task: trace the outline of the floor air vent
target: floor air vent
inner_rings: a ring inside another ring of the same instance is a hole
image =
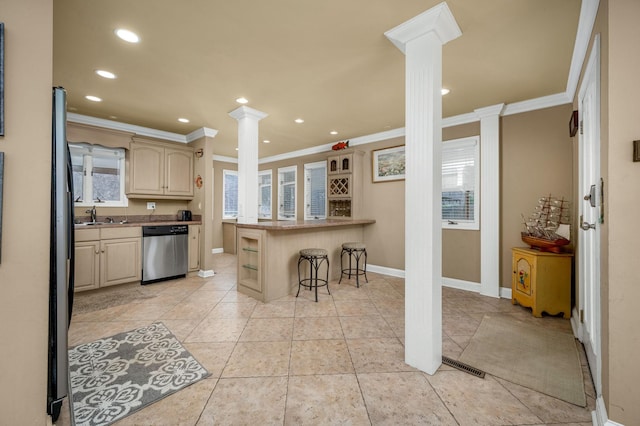
[[[480,378],[485,378],[485,372],[481,370],[468,365],[459,361],[443,356],[442,359],[442,363]]]

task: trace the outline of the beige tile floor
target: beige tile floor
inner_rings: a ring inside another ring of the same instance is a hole
[[[129,303],[74,315],[69,333],[71,346],[142,326],[158,320],[163,322],[195,357],[211,372],[211,376],[120,421],[116,425],[331,425],[336,424],[365,425],[540,425],[545,424],[590,425],[595,393],[583,353],[582,357],[588,408],[581,408],[489,375],[480,379],[446,366],[431,377],[403,363],[404,323],[404,279],[369,273],[369,282],[356,289],[354,280],[330,284],[331,296],[322,291],[320,301],[315,304],[309,291],[265,304],[236,292],[235,256],[215,255],[216,276],[206,279],[193,277],[135,288],[147,297],[135,299]],[[478,327],[485,313],[499,313],[570,333],[569,321],[550,317],[535,320],[528,309],[511,305],[509,300],[489,298],[465,291],[443,288],[443,352],[447,357],[458,358]],[[57,424],[69,424],[69,413],[65,410]],[[82,299],[95,296],[81,293],[76,296]]]

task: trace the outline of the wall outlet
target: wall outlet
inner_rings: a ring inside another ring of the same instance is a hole
[[[156,203],[154,202],[147,202],[147,210],[155,210],[156,208]]]

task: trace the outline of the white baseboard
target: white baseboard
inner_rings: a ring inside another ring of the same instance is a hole
[[[405,276],[405,271],[398,269],[390,268],[382,266],[367,264],[367,271],[395,277],[404,278]]]
[[[625,426],[623,424],[608,419],[606,408],[603,397],[599,395],[596,400],[596,407],[595,411],[592,411],[592,421],[593,425],[598,426]]]
[[[570,321],[570,322],[574,336],[575,337],[581,342],[583,341],[583,329],[579,319],[579,313],[576,306],[572,310],[572,315]]]
[[[480,283],[473,282],[444,277],[442,279],[442,285],[446,287],[454,288],[477,293],[480,293],[481,287]],[[367,264],[367,270],[373,272],[394,277],[405,278],[405,271],[400,269],[391,268],[377,265]],[[500,287],[500,297],[503,298],[511,299],[512,295],[512,288]]]
[[[214,248],[211,250],[212,254],[215,254],[224,253],[224,248]]]
[[[445,287],[453,288],[472,292],[479,293],[482,286],[478,283],[462,280],[452,278],[442,277],[442,285]]]
[[[211,277],[215,275],[215,272],[212,270],[199,270],[198,275],[198,276],[202,278],[206,278]]]
[[[499,293],[501,298],[511,299],[512,297],[512,289],[510,288],[504,287],[500,287],[499,289]]]

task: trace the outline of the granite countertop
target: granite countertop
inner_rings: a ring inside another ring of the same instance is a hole
[[[83,229],[104,228],[127,227],[157,226],[162,225],[200,225],[201,221],[196,220],[188,221],[166,220],[160,221],[153,221],[131,222],[122,223],[116,222],[112,223],[104,222],[98,222],[92,225],[82,224],[75,224],[74,229],[78,230]]]
[[[281,231],[307,229],[333,227],[374,224],[376,221],[372,219],[346,220],[336,219],[327,219],[325,220],[309,220],[305,221],[301,220],[291,221],[269,221],[252,224],[236,223],[237,228],[258,229],[276,231]]]

